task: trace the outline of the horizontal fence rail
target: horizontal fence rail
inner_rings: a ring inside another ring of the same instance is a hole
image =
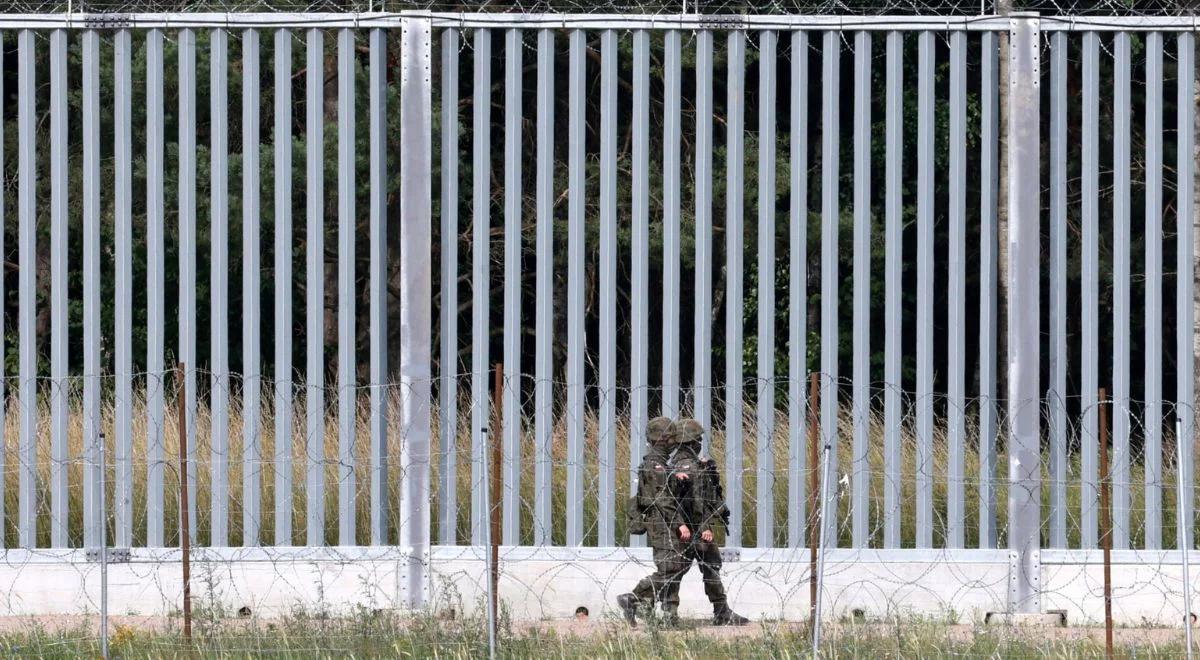
[[[199,545],[399,545],[419,556],[430,545],[483,544],[489,519],[483,480],[494,443],[500,444],[502,542],[506,545],[636,546],[625,517],[651,416],[695,416],[705,427],[704,447],[721,463],[730,512],[726,546],[796,549],[809,537],[810,442],[829,447],[825,513],[830,545],[856,549],[1096,549],[1099,536],[1098,405],[1113,405],[1114,546],[1153,550],[1194,546],[1194,39],[1190,18],[1012,18],[672,16],[420,14],[0,16],[5,66],[3,244],[13,275],[0,281],[4,317],[17,317],[6,344],[3,482],[4,547],[94,547],[104,523],[118,546],[176,545],[179,479],[193,488],[189,525]],[[99,502],[101,438],[113,455],[111,502]],[[1000,67],[1000,31],[1009,32],[1020,58]],[[178,472],[177,414],[186,417],[185,472]],[[494,362],[504,369],[499,409],[492,408]],[[1007,99],[1007,158],[1001,161],[1001,99]],[[1175,488],[1184,491],[1184,527],[1175,524]],[[818,375],[820,402],[807,399],[810,375]]]

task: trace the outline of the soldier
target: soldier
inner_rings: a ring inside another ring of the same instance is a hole
[[[632,498],[629,509],[630,532],[634,534],[645,533],[652,549],[656,571],[640,581],[632,592],[619,595],[616,600],[628,623],[635,626],[638,607],[644,607],[652,611],[656,601],[661,601],[665,618],[669,621],[677,619],[678,589],[671,592],[667,589],[676,574],[681,575],[691,564],[684,557],[672,523],[678,518],[674,500],[666,490],[668,458],[675,444],[673,423],[669,418],[659,417],[650,421],[647,428],[648,451],[639,466],[637,495]]]
[[[683,575],[690,569],[692,561],[696,561],[702,574],[705,592],[713,608],[713,625],[746,625],[749,620],[734,612],[729,606],[720,575],[722,561],[712,528],[718,521],[727,523],[728,510],[725,504],[716,463],[709,458],[700,456],[703,428],[695,419],[684,419],[675,423],[675,437],[678,447],[671,461],[668,490],[675,496],[677,513],[676,526],[683,548],[685,568],[674,577],[668,589],[668,596],[678,603],[678,593]]]

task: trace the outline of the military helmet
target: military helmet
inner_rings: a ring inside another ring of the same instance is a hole
[[[672,439],[674,427],[671,418],[659,416],[653,419],[648,423],[646,434],[647,440],[650,444],[655,445],[665,442],[669,444],[673,443]]]
[[[675,444],[680,445],[684,445],[701,442],[704,434],[704,428],[698,421],[692,418],[684,418],[674,423]]]

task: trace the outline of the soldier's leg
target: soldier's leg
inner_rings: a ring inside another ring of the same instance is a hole
[[[748,624],[749,620],[735,612],[729,607],[727,597],[720,574],[722,563],[720,549],[715,543],[708,543],[700,550],[699,565],[704,581],[706,595],[713,607],[714,617],[712,622],[716,625],[734,625],[738,626]]]
[[[708,543],[702,542],[698,544],[697,559],[700,571],[703,578],[705,593],[713,608],[714,615],[719,615],[728,609],[727,598],[720,575],[722,563],[720,552],[716,543]]]

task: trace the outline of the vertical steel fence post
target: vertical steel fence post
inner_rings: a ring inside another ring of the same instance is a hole
[[[617,227],[617,188],[616,183],[617,155],[618,33],[614,29],[601,32],[600,137],[600,215],[599,240],[600,320],[599,333],[600,347],[598,383],[600,404],[598,434],[597,543],[604,547],[613,545],[615,540],[616,400],[616,331],[617,275],[616,271]],[[519,419],[509,421],[506,414],[506,423],[517,424]]]
[[[370,402],[370,544],[387,545],[389,536],[388,435],[390,388],[388,372],[388,243],[387,181],[388,177],[387,82],[388,74],[387,31],[373,28],[369,35],[370,66],[369,75],[370,186],[369,199],[369,246]],[[443,243],[455,244],[455,233],[443,234]],[[455,345],[454,338],[449,338],[449,345]]]
[[[294,441],[292,365],[292,274],[293,270],[292,179],[292,33],[281,28],[274,33],[274,164],[274,322],[277,329],[274,351],[275,376],[274,399],[275,424],[274,431],[275,492],[274,515],[274,544],[282,546],[291,545],[293,533],[293,445]]]
[[[839,351],[838,332],[838,246],[839,204],[838,182],[840,177],[839,80],[841,32],[829,31],[823,35],[822,110],[822,170],[821,255],[822,310],[821,315],[821,369],[822,375],[821,412],[822,443],[836,442],[839,408],[838,357]],[[822,524],[829,529],[833,545],[837,546],[837,501],[822,504]],[[825,469],[831,474],[838,474],[837,454],[830,452]],[[809,465],[810,469],[818,469],[817,465]]]
[[[704,428],[703,450],[706,454],[710,451],[712,434],[712,371],[712,210],[713,62],[713,33],[707,29],[696,33],[696,58],[695,81],[696,85],[695,170],[695,236],[694,357],[694,376],[692,384],[693,416]]]
[[[164,218],[164,88],[163,32],[151,29],[146,36],[146,159],[147,177],[146,188],[147,328],[146,357],[147,379],[146,387],[147,417],[146,451],[147,455],[146,542],[149,547],[164,546],[165,416],[164,365],[165,297]]]
[[[100,36],[95,30],[88,30],[83,35],[83,94],[82,111],[84,160],[82,169],[83,199],[83,266],[84,312],[83,316],[84,398],[83,438],[84,446],[84,547],[95,547],[100,544],[104,508],[100,489],[101,465],[99,444],[103,436],[101,414],[101,319],[100,296],[101,219],[100,114]]]
[[[1009,220],[1009,282],[1010,298],[1021,303],[1008,306],[1008,414],[1010,421],[1009,456],[1009,544],[1018,561],[1010,582],[1010,612],[1033,613],[1040,611],[1039,570],[1036,559],[1040,544],[1040,412],[1039,379],[1040,175],[1039,21],[1036,15],[1020,14],[1013,17],[1011,24],[1011,60],[1007,135],[1009,178],[1008,198]]]
[[[20,409],[18,543],[21,548],[34,548],[37,541],[37,472],[36,435],[38,422],[36,321],[37,199],[36,88],[36,33],[31,30],[21,30],[18,39],[18,203],[19,225],[19,403]]]
[[[50,33],[50,260],[51,264],[50,303],[50,366],[51,462],[50,467],[51,547],[62,548],[68,545],[69,490],[68,401],[68,239],[69,232],[68,199],[70,188],[68,158],[68,42],[66,30],[58,29]]]
[[[261,259],[260,242],[261,186],[260,163],[260,37],[256,29],[242,31],[242,123],[243,177],[242,181],[243,327],[242,339],[243,363],[242,520],[242,545],[258,546],[262,516],[261,476],[263,467],[261,448],[261,395],[262,375],[260,355],[261,347],[260,310],[261,300],[260,281]]]
[[[808,34],[802,30],[791,33],[790,152],[789,156],[790,198],[789,223],[789,269],[788,298],[789,318],[788,341],[788,416],[789,424],[788,507],[788,548],[798,548],[803,543],[806,509],[804,477],[807,460],[805,449],[805,425],[810,403],[805,392],[807,356],[808,261],[807,257],[808,191],[807,187],[809,46]]]
[[[132,53],[132,39],[130,30],[120,30],[114,37],[114,205],[115,280],[114,285],[115,402],[114,423],[115,447],[114,542],[117,547],[129,547],[132,543],[133,497],[133,439],[132,348],[133,249],[132,226],[132,97],[133,93],[131,69]],[[0,428],[4,422],[0,416]]]
[[[885,272],[884,421],[884,548],[898,548],[901,540],[902,474],[902,356],[903,336],[902,277],[903,265],[903,124],[904,74],[903,57],[904,33],[892,30],[887,36],[885,130]]]
[[[356,206],[355,102],[356,48],[355,30],[343,29],[338,32],[338,102],[337,107],[338,129],[338,265],[337,269],[338,297],[337,331],[338,343],[337,359],[338,363],[337,393],[338,405],[338,545],[354,545],[357,539],[356,518],[356,498],[357,494],[356,471],[357,409],[356,294],[357,288],[355,251],[357,227]]]
[[[916,508],[916,548],[931,548],[933,541],[934,513],[933,503],[934,479],[933,432],[934,419],[933,364],[934,273],[935,139],[935,38],[931,31],[923,31],[918,35],[917,128],[917,200],[916,319],[916,397],[914,402],[916,422],[915,504]]]
[[[631,283],[632,287],[630,355],[630,432],[631,496],[637,493],[637,468],[642,459],[646,440],[646,429],[649,419],[648,395],[649,257],[649,216],[648,153],[649,95],[649,33],[645,29],[633,33],[632,72],[632,113],[631,185],[632,227]],[[645,534],[629,538],[632,547],[645,547]]]
[[[324,217],[324,39],[322,30],[312,28],[306,32],[306,299],[306,394],[305,398],[306,418],[306,545],[320,546],[325,544],[325,460],[324,333],[325,281]]]
[[[1131,66],[1131,34],[1119,31],[1114,37],[1113,48],[1113,173],[1113,232],[1112,281],[1113,338],[1111,411],[1112,419],[1112,461],[1111,476],[1113,533],[1112,548],[1120,550],[1129,548],[1130,526],[1130,408],[1131,224],[1131,142],[1130,117],[1132,113],[1130,72]]]
[[[852,544],[854,548],[865,548],[869,541],[869,485],[871,477],[869,464],[870,382],[870,356],[869,333],[870,319],[871,205],[870,201],[871,181],[871,63],[872,39],[869,32],[861,31],[855,34],[854,105],[854,190],[853,269],[853,371]]]
[[[402,574],[410,608],[422,608],[429,602],[430,496],[429,490],[431,421],[430,416],[432,316],[432,183],[432,113],[431,22],[426,19],[407,19],[402,27],[401,52],[400,166],[405,175],[401,178],[400,259],[401,266],[400,309],[401,344],[400,367],[401,442],[400,471],[403,476],[401,498],[400,545],[408,554],[408,563]]]
[[[459,115],[458,100],[460,32],[454,29],[442,30],[441,95],[442,108],[441,127],[441,255],[441,288],[439,414],[440,443],[439,448],[439,544],[454,545],[457,541],[457,523],[458,509],[457,488],[458,370],[460,365],[458,331],[458,280],[459,200],[458,187],[459,135]]]
[[[1143,238],[1145,246],[1144,317],[1144,428],[1143,462],[1144,466],[1144,548],[1160,549],[1162,533],[1162,425],[1163,271],[1162,149],[1163,71],[1163,33],[1151,32],[1145,36],[1145,121],[1144,200],[1145,206]]]
[[[756,499],[756,545],[760,548],[774,547],[774,490],[775,482],[774,459],[775,401],[774,369],[775,365],[775,249],[776,233],[775,210],[776,196],[775,125],[776,69],[776,31],[766,30],[760,33],[759,56],[759,107],[758,146],[759,150],[758,181],[758,344],[756,410],[756,456],[757,460]]]
[[[1049,345],[1050,389],[1047,397],[1050,456],[1049,474],[1051,498],[1049,528],[1051,547],[1066,548],[1066,448],[1068,443],[1065,404],[1067,360],[1066,345],[1066,231],[1067,101],[1066,97],[1067,57],[1067,34],[1059,32],[1052,37],[1050,135],[1050,260],[1051,278],[1049,291],[1050,339]]]
[[[197,395],[196,378],[198,367],[196,348],[196,169],[197,165],[196,140],[197,103],[196,96],[196,33],[187,28],[178,33],[178,197],[179,293],[178,324],[178,355],[185,368],[176,375],[185,381],[185,406],[181,414],[185,415],[186,445],[185,473],[189,491],[194,495],[187,505],[188,528],[191,542],[195,541],[199,526],[196,517],[197,491],[196,470],[196,425]]]
[[[1080,546],[1085,549],[1096,548],[1098,539],[1099,483],[1097,408],[1099,331],[1099,96],[1099,35],[1095,32],[1086,32],[1083,36],[1082,56],[1081,161],[1080,175],[1081,181],[1081,268],[1080,272],[1081,304],[1080,326],[1081,342],[1080,388],[1081,428],[1081,456]]]
[[[726,206],[726,393],[726,482],[733,496],[727,503],[730,513],[726,539],[728,546],[738,547],[742,546],[743,392],[742,370],[743,352],[742,332],[743,298],[743,253],[744,239],[743,210],[745,32],[732,30],[728,36],[727,117]]]
[[[224,29],[216,29],[210,32],[210,219],[210,262],[211,358],[212,362],[211,389],[210,456],[211,466],[210,501],[211,509],[210,532],[211,546],[228,546],[229,466],[229,405],[228,270],[229,199],[228,194],[228,35]]]
[[[522,418],[520,406],[521,382],[521,354],[522,210],[523,191],[522,180],[522,111],[523,39],[521,29],[508,29],[505,34],[505,102],[504,239],[504,291],[503,360],[507,377],[504,384],[502,402],[504,408],[502,433],[503,461],[502,470],[504,486],[502,500],[503,523],[502,538],[505,545],[518,545],[520,530],[520,497]]]
[[[538,31],[537,93],[537,192],[536,280],[537,298],[535,304],[536,345],[535,350],[535,462],[534,545],[549,545],[552,541],[553,412],[553,377],[554,205],[554,111],[556,99],[554,93],[554,61],[555,31],[546,29]],[[635,410],[631,414],[631,450],[637,435],[638,418]]]

